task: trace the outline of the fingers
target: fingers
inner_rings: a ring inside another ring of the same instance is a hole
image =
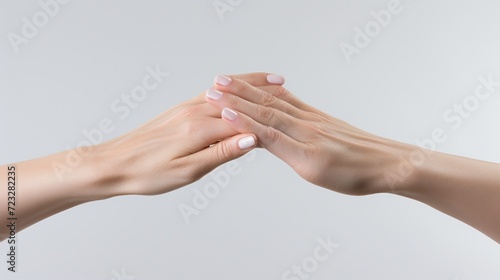
[[[302,101],[292,94],[292,93],[282,86],[276,85],[265,85],[263,86],[259,86],[260,89],[271,94],[275,97],[286,102],[295,107],[304,111],[317,113],[318,111],[317,109],[309,105]]]
[[[303,143],[295,140],[278,130],[272,127],[263,125],[244,114],[224,107],[221,114],[224,121],[235,130],[241,133],[252,133],[256,135],[259,145],[265,148],[278,157],[289,164],[293,168],[295,165],[294,159],[299,158],[295,155],[304,149]]]
[[[182,158],[198,152],[206,148],[215,143],[232,136],[240,134],[222,121],[219,114],[219,118],[203,117],[198,116],[190,117],[183,117],[182,114],[172,117],[168,120],[161,122],[150,123],[141,129],[141,133],[147,141],[154,141],[159,144],[170,143],[175,143],[175,149],[170,150],[173,158]]]
[[[217,76],[214,82],[215,88],[224,91],[225,89],[216,87],[219,85],[223,86],[231,84],[233,80],[240,80],[271,94],[275,97],[299,109],[309,112],[317,112],[317,109],[303,102],[282,86],[285,81],[284,77],[279,75],[260,72],[252,73],[236,75],[232,75],[220,77],[221,75]],[[260,99],[246,99],[255,103]]]
[[[149,126],[159,125],[163,123],[172,118],[181,118],[187,120],[195,119],[205,117],[209,117],[213,118],[220,119],[220,110],[206,103],[205,98],[205,93],[199,96],[203,98],[203,104],[184,103],[176,106],[167,111],[166,111],[152,119],[148,123]]]
[[[258,104],[268,107],[271,107],[277,109],[290,115],[295,116],[300,118],[302,114],[301,110],[300,110],[289,104],[273,96],[272,94],[253,86],[245,81],[233,78],[232,79],[222,75],[218,75],[215,79],[215,84],[214,89],[225,92],[231,93],[251,103]]]
[[[238,79],[246,82],[247,83],[257,87],[261,86],[278,85],[283,85],[285,81],[284,77],[279,75],[269,73],[257,72],[256,73],[252,73],[233,75],[227,76],[228,78],[233,79]]]
[[[190,100],[189,100],[183,104],[192,107],[196,107],[198,112],[203,115],[206,115],[211,117],[220,118],[220,111],[212,107],[214,106],[206,106],[205,93],[207,92],[203,92],[198,95]],[[182,109],[182,106],[178,106],[181,107]]]
[[[243,113],[263,125],[272,127],[282,132],[295,139],[300,139],[303,137],[302,132],[303,121],[299,119],[301,117],[299,112],[287,114],[278,109],[259,104],[253,103],[234,95],[218,91],[210,88],[206,93],[207,103],[208,103],[218,109],[219,111],[226,107],[230,108]],[[246,91],[259,91],[254,87],[246,87]],[[275,100],[287,104],[278,99]],[[241,93],[244,94],[252,94],[250,93]],[[278,104],[276,107],[280,107]]]
[[[196,180],[222,164],[240,157],[255,148],[257,143],[256,136],[252,134],[244,133],[246,134],[239,134],[225,139],[212,146],[186,157],[187,160],[196,166]]]
[[[213,101],[219,101],[219,105],[209,101],[209,103],[221,109],[224,107],[230,107],[256,118],[260,115],[267,117],[269,115],[273,116],[273,108],[286,114],[302,120],[314,120],[314,116],[274,96],[270,93],[253,86],[239,79],[229,79],[228,77],[220,75],[216,77],[215,82],[214,90],[207,91],[207,97]],[[257,120],[267,125],[280,126],[284,126],[289,124],[277,122],[273,123],[269,122],[264,123],[262,118]],[[220,95],[222,92],[231,93],[231,95],[224,96]]]
[[[180,137],[187,149],[185,154],[195,153],[217,142],[240,133],[236,131],[223,122],[220,118],[205,118],[197,120],[186,121],[183,125],[180,126],[178,132]]]
[[[246,73],[248,74],[232,75],[229,76],[219,75],[216,78],[216,82],[223,84],[229,84],[233,79],[237,79],[245,82],[254,86],[261,86],[282,85],[284,82],[284,78],[278,75],[265,73]],[[200,94],[184,103],[195,105],[196,104],[201,104],[205,102],[204,98],[204,94]]]

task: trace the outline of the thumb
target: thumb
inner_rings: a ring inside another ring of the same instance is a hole
[[[240,157],[252,150],[257,144],[257,139],[255,135],[246,133],[248,134],[239,134],[225,139],[195,154],[195,158],[192,158],[199,166],[201,173],[206,174],[220,165]]]

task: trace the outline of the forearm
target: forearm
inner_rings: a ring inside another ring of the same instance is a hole
[[[414,171],[408,180],[408,184],[395,191],[399,194],[420,201],[464,222],[479,230],[496,241],[500,242],[500,192],[500,164],[492,163],[436,152],[432,152],[426,156],[422,164],[416,165]]]
[[[104,188],[105,180],[101,173],[96,171],[95,161],[92,156],[84,158],[79,164],[72,167],[67,166],[67,172],[58,176],[52,164],[57,163],[65,164],[66,160],[67,151],[45,157],[8,165],[0,166],[0,184],[1,188],[0,195],[0,223],[4,224],[10,216],[8,212],[8,206],[13,207],[16,219],[16,228],[17,232],[37,222],[57,213],[83,203],[112,196],[108,189]],[[8,193],[8,166],[15,166],[15,192]],[[8,237],[7,229],[4,225],[0,231],[0,242]],[[15,196],[15,204],[8,205],[8,196]]]
[[[342,193],[354,195],[363,195],[377,193],[394,193],[423,202],[474,227],[500,243],[500,219],[496,217],[500,212],[500,164],[490,163],[424,150],[418,147],[372,135],[307,105],[281,86],[269,87],[263,92],[235,78],[232,82],[217,84],[214,88],[217,92],[207,92],[207,102],[222,112],[223,119],[230,127],[240,132],[253,132],[257,137],[260,145],[290,165],[301,177],[314,184]]]
[[[152,195],[165,193],[194,182],[218,166],[245,154],[254,148],[256,144],[255,135],[248,133],[239,133],[226,125],[220,118],[220,113],[204,101],[204,93],[164,112],[139,128],[117,138],[95,146],[60,153],[42,158],[16,163],[16,201],[15,206],[16,232],[52,215],[83,203],[123,195]],[[0,166],[0,224],[4,224],[11,215],[8,212],[8,165]],[[6,227],[2,226],[0,230],[0,242],[8,236]],[[261,86],[269,85],[268,81],[260,81]],[[250,75],[246,78],[251,79],[254,75]]]

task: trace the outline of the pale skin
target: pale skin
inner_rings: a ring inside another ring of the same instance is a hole
[[[284,161],[307,181],[334,191],[351,195],[365,195],[379,193],[391,193],[414,199],[433,207],[474,227],[499,243],[500,240],[500,164],[471,159],[447,154],[425,150],[423,159],[411,167],[410,172],[395,180],[387,175],[396,173],[401,164],[401,159],[410,158],[415,151],[424,151],[419,147],[391,140],[368,133],[318,110],[302,102],[283,87],[276,85],[257,88],[251,85],[262,86],[266,80],[266,74],[255,74],[249,83],[242,80],[237,76],[231,76],[231,83],[217,83],[207,94],[207,102],[221,111],[223,120],[230,126],[241,133],[252,133],[256,135],[260,145]]]
[[[196,181],[219,165],[243,155],[255,147],[256,143],[286,162],[305,180],[331,190],[350,195],[365,195],[379,193],[391,193],[411,198],[427,204],[476,228],[500,243],[500,220],[496,217],[500,210],[500,165],[436,152],[426,152],[424,160],[412,166],[409,173],[395,179],[389,176],[401,165],[401,158],[406,158],[416,151],[423,151],[418,147],[391,140],[368,133],[330,116],[300,101],[281,85],[285,82],[282,77],[265,73],[217,77],[213,87],[204,94],[171,109],[139,128],[122,136],[94,147],[93,152],[60,181],[50,164],[55,161],[64,162],[66,152],[15,164],[20,188],[16,194],[21,203],[16,208],[18,220],[18,231],[54,214],[82,203],[128,194],[154,195],[167,192]],[[6,221],[7,193],[3,190],[0,194],[0,221]],[[7,165],[0,167],[0,182],[7,183]],[[1,230],[0,241],[9,235]]]
[[[15,211],[17,219],[16,232],[20,231],[35,223],[59,212],[83,203],[110,198],[115,196],[135,194],[142,195],[152,195],[165,193],[194,182],[218,166],[243,155],[255,147],[256,139],[252,133],[241,134],[225,124],[221,119],[219,110],[207,104],[202,93],[196,97],[177,106],[161,114],[141,127],[110,141],[94,146],[91,154],[85,156],[79,165],[71,168],[71,172],[65,172],[62,177],[54,170],[53,162],[65,163],[68,152],[63,152],[45,157],[2,166],[0,168],[0,183],[2,187],[0,194],[0,220],[3,224],[7,219],[7,180],[9,166],[15,166],[17,187]],[[6,226],[0,228],[0,242],[9,236]]]

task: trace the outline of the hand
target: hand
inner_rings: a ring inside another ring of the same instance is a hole
[[[214,88],[207,90],[207,102],[222,112],[223,120],[235,130],[241,133],[252,133],[256,135],[260,146],[264,147],[291,166],[301,177],[314,184],[347,194],[356,195],[370,194],[379,192],[392,191],[387,185],[384,176],[385,170],[393,170],[399,163],[399,155],[409,152],[412,146],[376,136],[356,128],[345,122],[332,117],[302,102],[280,85],[262,86],[269,81],[266,73],[253,73],[251,78],[247,78],[257,88],[235,76],[230,76],[231,83],[215,83]],[[276,80],[276,76],[272,75],[271,79]]]
[[[241,134],[225,124],[221,119],[219,111],[205,103],[203,93],[195,98],[181,104],[161,114],[146,124],[131,132],[96,147],[95,158],[99,170],[104,170],[112,175],[105,175],[111,185],[111,189],[119,192],[112,195],[127,194],[143,194],[150,195],[164,193],[194,182],[221,164],[239,157],[251,150],[255,145],[255,136],[249,132]]]
[[[194,182],[221,164],[237,158],[250,151],[256,144],[256,136],[250,132],[241,134],[226,124],[221,120],[220,111],[206,103],[204,99],[204,93],[173,108],[161,114],[153,120],[131,132],[96,147],[95,160],[98,170],[102,170],[106,173],[102,176],[107,184],[105,197],[123,194],[145,194],[150,195],[164,193]],[[252,74],[238,75],[238,79],[264,87],[276,84],[280,84],[280,80],[263,80]],[[217,76],[216,79],[220,84],[230,80],[224,76]]]
[[[152,195],[164,193],[194,182],[221,164],[243,155],[256,146],[256,136],[250,133],[241,134],[226,124],[221,120],[219,111],[205,102],[203,93],[199,96],[168,110],[146,124],[124,135],[107,142],[91,147],[81,147],[47,156],[0,167],[3,171],[11,167],[23,174],[22,185],[23,190],[18,193],[21,204],[16,208],[18,221],[16,230],[20,231],[43,219],[80,204],[126,194]],[[7,192],[0,192],[0,206],[7,208]],[[7,182],[7,175],[12,176],[7,172],[0,172],[0,181]],[[243,75],[239,77],[253,83],[253,75]],[[0,212],[0,219],[6,219],[7,212]],[[7,237],[3,232],[0,236],[0,241]],[[262,83],[266,87],[272,83]]]

